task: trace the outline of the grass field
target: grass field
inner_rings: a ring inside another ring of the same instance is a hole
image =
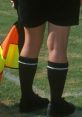
[[[67,79],[63,96],[67,99],[66,100],[70,101],[75,104],[77,109],[75,113],[68,117],[82,117],[82,15],[80,15],[80,22],[79,26],[76,26],[72,27],[69,38],[68,49],[69,68]],[[17,70],[5,69],[4,78],[2,82],[0,84],[0,117],[46,117],[45,110],[40,111],[38,112],[27,114],[20,114],[18,111],[18,107],[14,104],[19,103],[20,95],[20,89],[18,76],[18,72]],[[41,95],[49,98],[49,88],[48,84],[46,71],[47,61],[47,49],[46,44],[47,32],[47,28],[45,34],[44,42],[42,46],[39,58],[39,62],[38,69],[35,79],[34,84],[34,90]],[[14,23],[17,19],[16,11],[10,6],[9,0],[4,0],[0,0],[0,39],[3,40],[9,29],[10,26],[11,28],[12,23]]]

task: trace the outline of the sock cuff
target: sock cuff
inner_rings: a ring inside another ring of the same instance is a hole
[[[37,65],[38,61],[38,58],[32,58],[24,57],[20,56],[19,59],[19,61],[18,62],[22,64],[29,65]]]
[[[56,63],[48,61],[48,66],[47,67],[48,69],[59,70],[68,70],[68,62],[66,63]]]

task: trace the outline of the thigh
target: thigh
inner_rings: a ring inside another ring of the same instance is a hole
[[[80,0],[51,0],[51,3],[50,1],[49,6],[51,6],[50,10],[49,8],[49,14],[50,12],[49,17],[48,21],[49,21],[54,24],[62,26],[66,26],[77,25],[79,22],[79,16],[80,4]]]
[[[38,26],[42,24],[46,21],[46,17],[43,16],[45,16],[45,12],[44,7],[43,0],[19,0],[19,7],[18,11],[19,19],[22,24],[27,27],[31,27],[30,28]]]

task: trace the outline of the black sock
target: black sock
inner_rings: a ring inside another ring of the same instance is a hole
[[[19,60],[19,76],[20,80],[21,92],[22,97],[20,98],[29,98],[33,92],[32,88],[33,82],[37,67],[38,59],[36,58],[31,58],[21,57],[20,55]]]
[[[50,88],[51,98],[51,102],[55,101],[61,98],[63,91],[64,87],[67,74],[68,68],[68,63],[54,63],[49,61],[48,64],[47,68],[48,70],[48,77]]]

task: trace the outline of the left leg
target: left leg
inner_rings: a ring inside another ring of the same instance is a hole
[[[36,71],[37,70],[38,58],[39,53],[43,38],[44,32],[45,27],[43,23],[42,25],[38,26],[39,27],[29,28],[25,27],[24,30],[25,28],[25,39],[23,47],[20,53],[19,62],[19,76],[20,80],[21,92],[20,109],[20,112],[24,113],[31,112],[35,110],[40,110],[38,109],[45,108],[48,104],[48,99],[40,97],[41,96],[36,95],[36,94],[33,90],[33,83]]]
[[[24,28],[24,34],[25,37],[23,41],[24,43],[22,49],[20,53],[19,62],[19,74],[21,90],[20,110],[20,112],[26,112],[24,113],[30,112],[43,108],[47,106],[49,101],[45,98],[43,98],[35,94],[33,90],[33,83],[37,68],[38,62],[38,58],[40,49],[43,39],[45,27],[44,23],[45,25],[46,20],[44,16],[44,12],[41,11],[44,11],[43,5],[41,0],[36,0],[36,2],[32,0],[20,0],[19,3],[18,16],[19,14],[19,21],[23,24]]]

